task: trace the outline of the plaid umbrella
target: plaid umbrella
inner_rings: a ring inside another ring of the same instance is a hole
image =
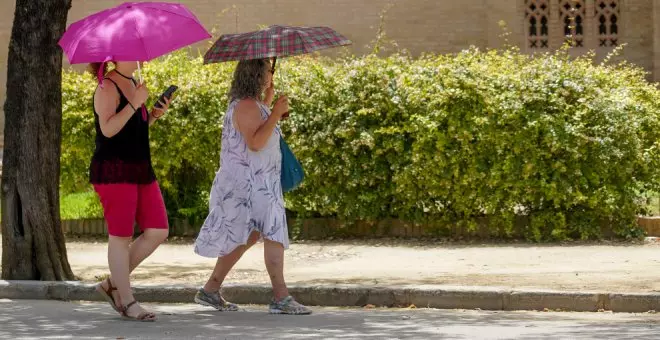
[[[331,28],[325,27],[301,27],[274,25],[262,30],[247,33],[222,35],[206,53],[204,59],[204,64],[219,62],[256,59],[272,58],[305,54],[324,49],[348,45],[352,42]]]

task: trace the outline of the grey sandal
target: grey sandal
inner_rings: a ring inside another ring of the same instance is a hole
[[[312,310],[309,308],[299,303],[291,296],[288,296],[279,301],[276,301],[273,299],[269,306],[269,314],[277,314],[300,315],[307,315],[312,314]]]
[[[200,288],[194,297],[194,301],[199,304],[205,306],[212,307],[220,311],[238,311],[239,309],[238,305],[227,301],[221,296],[219,292],[214,293],[210,293],[206,292],[203,288]]]

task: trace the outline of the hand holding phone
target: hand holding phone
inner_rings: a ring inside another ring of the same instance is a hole
[[[159,109],[163,108],[162,107],[161,102],[165,102],[163,98],[167,98],[169,101],[174,93],[178,88],[176,85],[170,85],[168,89],[159,96],[158,101],[155,103],[154,108]]]

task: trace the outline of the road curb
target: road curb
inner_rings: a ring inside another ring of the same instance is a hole
[[[289,287],[291,292],[301,303],[314,306],[339,306],[343,307],[372,305],[381,307],[408,307],[413,305],[419,308],[499,310],[553,310],[587,312],[603,310],[618,312],[647,312],[653,310],[660,310],[660,293],[613,293],[591,292],[567,292],[548,290],[521,290],[498,287],[470,287],[435,285],[419,285],[388,287],[380,286],[343,285],[321,286],[301,285]],[[32,281],[0,281],[0,299],[29,299],[40,300],[44,299],[65,300],[102,301],[101,297],[95,292],[93,284],[74,281],[58,282]],[[166,303],[191,303],[198,287],[177,285],[179,286],[134,286],[135,296],[140,301]],[[223,288],[223,295],[230,301],[241,304],[268,304],[271,297],[270,285],[228,285]]]

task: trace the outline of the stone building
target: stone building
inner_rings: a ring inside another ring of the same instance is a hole
[[[263,25],[275,24],[310,25],[329,25],[354,41],[353,52],[359,55],[369,50],[367,45],[375,39],[382,10],[388,6],[385,22],[386,35],[416,56],[424,52],[447,53],[456,52],[473,45],[483,49],[503,47],[501,22],[506,23],[509,43],[520,46],[523,51],[531,53],[556,49],[564,43],[566,34],[572,35],[575,46],[571,53],[578,54],[594,50],[600,59],[618,45],[627,44],[620,57],[649,70],[649,80],[660,81],[660,0],[273,0],[168,0],[186,4],[215,35],[253,30]],[[14,11],[14,0],[0,0],[0,103],[4,103],[7,51]],[[120,4],[123,0],[74,0],[68,19],[72,22],[97,11]],[[0,131],[4,130],[3,114],[0,107]]]

